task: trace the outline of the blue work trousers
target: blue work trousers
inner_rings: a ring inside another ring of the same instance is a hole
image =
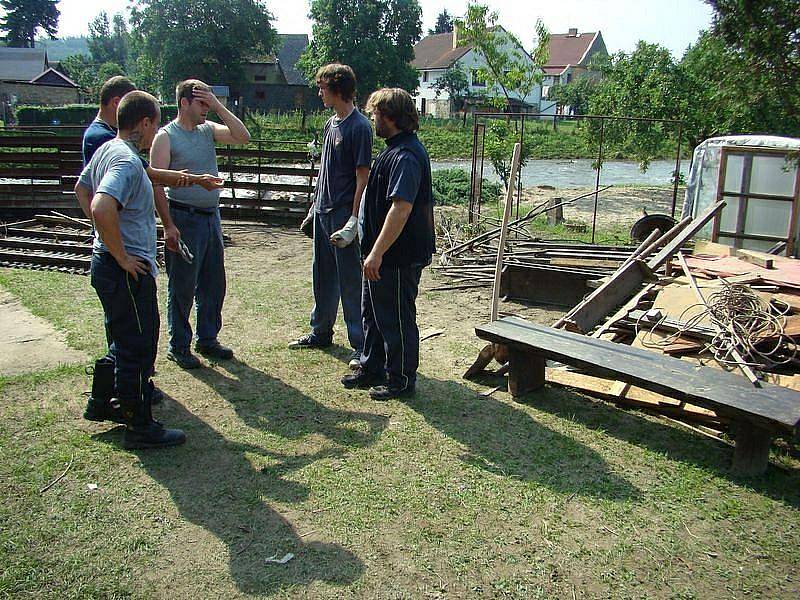
[[[352,214],[351,206],[342,206],[329,213],[315,213],[312,269],[314,304],[311,314],[310,322],[313,336],[324,343],[332,339],[340,298],[350,346],[355,350],[361,351],[364,343],[364,335],[361,318],[361,283],[362,279],[359,243],[357,239],[344,248],[339,248],[330,243],[330,236],[344,226]]]
[[[139,274],[136,280],[120,267],[111,254],[94,252],[91,262],[91,282],[103,307],[106,332],[110,338],[115,360],[115,393],[118,398],[127,400],[142,399],[149,389],[148,382],[153,373],[157,350],[160,322],[156,293],[155,278],[149,274]]]
[[[379,272],[381,278],[377,281],[370,281],[365,278],[363,282],[362,303],[363,326],[365,334],[365,343],[361,361],[362,370],[375,374],[387,374],[389,386],[401,389],[414,386],[419,362],[419,332],[416,321],[416,300],[423,266],[392,267],[382,266]]]
[[[192,263],[188,263],[177,253],[167,250],[165,258],[168,281],[167,315],[170,351],[188,352],[192,338],[190,319],[192,307],[196,302],[196,341],[201,344],[209,344],[215,342],[222,327],[222,311],[226,290],[223,239],[219,211],[212,208],[210,213],[180,208],[170,205],[170,213],[174,223],[180,232],[181,238],[194,256]]]

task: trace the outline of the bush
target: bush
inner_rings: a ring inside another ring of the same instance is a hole
[[[456,205],[467,204],[470,196],[470,173],[462,169],[456,168],[437,170],[432,175],[432,183],[434,200],[437,205]],[[497,200],[502,192],[501,185],[484,179],[482,186],[482,198],[484,202],[491,202]]]
[[[15,109],[17,123],[22,126],[80,125],[84,126],[89,124],[97,114],[99,106],[92,104],[77,104],[53,107],[43,106],[20,106]],[[161,105],[161,112],[162,122],[167,122],[177,116],[177,105]]]

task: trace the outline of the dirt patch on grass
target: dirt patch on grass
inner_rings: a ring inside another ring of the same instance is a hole
[[[66,343],[64,334],[55,329],[51,323],[34,315],[22,305],[20,301],[11,294],[0,289],[0,376],[12,376],[44,370],[48,370],[63,365],[84,362],[88,359],[85,353],[70,348]]]

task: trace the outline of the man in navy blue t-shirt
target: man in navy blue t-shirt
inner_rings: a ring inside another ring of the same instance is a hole
[[[365,335],[364,349],[359,367],[354,374],[343,377],[342,382],[346,388],[368,388],[372,399],[383,400],[412,395],[415,390],[416,374],[419,362],[419,333],[416,321],[416,300],[422,269],[430,263],[435,247],[430,157],[415,133],[418,128],[418,114],[411,96],[400,88],[384,88],[370,95],[367,108],[372,114],[377,136],[386,139],[387,147],[374,161],[363,201],[361,252],[363,260],[362,316]]]
[[[370,122],[353,104],[356,82],[355,75],[348,65],[330,64],[318,69],[316,79],[324,105],[335,110],[325,126],[321,161],[315,194],[315,202],[307,219],[313,218],[314,253],[312,270],[314,305],[311,315],[311,332],[290,343],[289,348],[317,348],[329,346],[332,341],[340,298],[349,341],[353,351],[350,357],[350,367],[354,369],[359,366],[364,340],[361,318],[361,271],[359,245],[357,238],[359,207],[369,174],[373,136]]]

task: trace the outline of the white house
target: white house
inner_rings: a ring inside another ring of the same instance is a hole
[[[558,106],[556,102],[548,99],[549,90],[555,85],[565,85],[580,78],[588,76],[599,77],[599,73],[593,71],[589,68],[591,59],[596,55],[608,56],[606,48],[600,31],[579,33],[577,28],[570,28],[566,34],[551,34],[550,38],[548,62],[542,67],[545,74],[542,84],[542,93],[541,112],[549,114],[562,114],[569,111],[569,107]]]
[[[460,44],[455,31],[447,33],[428,35],[414,46],[415,57],[411,64],[419,71],[419,86],[416,98],[417,108],[421,115],[428,115],[444,118],[451,116],[451,101],[448,93],[444,90],[437,96],[433,84],[450,68],[457,64],[461,66],[468,78],[470,95],[490,92],[494,95],[502,95],[500,88],[487,90],[486,84],[481,79],[478,72],[485,64],[483,57],[469,45]],[[535,85],[530,93],[523,98],[513,94],[511,110],[527,112],[538,112],[541,98],[541,86]],[[530,56],[508,36],[505,48],[515,48],[521,51],[524,57],[533,62]],[[501,35],[506,33],[504,29],[498,26],[495,31]]]

